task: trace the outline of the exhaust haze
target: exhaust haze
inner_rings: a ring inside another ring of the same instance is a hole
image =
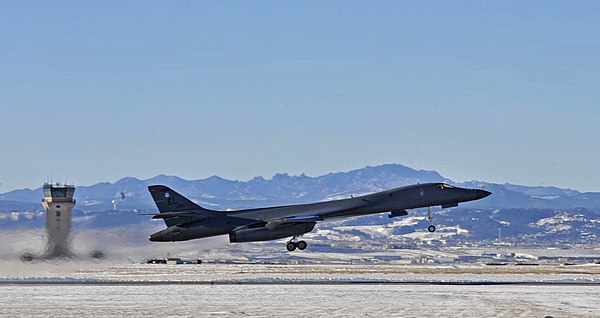
[[[134,227],[122,227],[106,229],[84,229],[72,232],[70,242],[72,257],[66,258],[44,258],[44,252],[46,247],[47,235],[44,229],[0,231],[0,277],[39,277],[74,276],[81,268],[100,267],[144,262],[150,258],[178,257],[188,259],[203,258],[212,248],[228,244],[227,237],[219,237],[186,242],[168,243],[153,243],[148,241],[148,235],[156,231],[157,227],[152,226]],[[35,258],[31,261],[23,261],[19,259],[25,254],[30,254]],[[96,259],[91,256],[93,252],[100,252],[105,256],[100,259]]]

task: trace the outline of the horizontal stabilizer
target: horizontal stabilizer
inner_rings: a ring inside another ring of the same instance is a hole
[[[163,219],[177,217],[190,217],[199,216],[199,213],[187,212],[163,212],[165,213],[155,214],[153,215],[152,219]]]

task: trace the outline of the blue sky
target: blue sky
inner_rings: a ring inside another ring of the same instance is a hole
[[[587,191],[600,191],[600,81],[600,3],[596,1],[412,1],[52,1],[1,1],[0,10],[0,193],[22,187],[35,188],[49,178],[86,185],[128,177],[147,178],[163,173],[193,179],[215,176],[244,180],[260,175],[268,178],[278,172],[315,175],[386,163],[400,163],[419,169],[435,170],[456,181],[479,180],[530,185],[551,185]]]

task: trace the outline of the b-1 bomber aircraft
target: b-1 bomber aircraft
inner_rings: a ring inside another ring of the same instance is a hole
[[[429,212],[428,217],[430,224],[427,231],[434,232],[436,228],[432,223],[431,206],[440,206],[444,208],[455,207],[460,203],[484,198],[492,194],[486,190],[462,188],[443,183],[426,183],[406,186],[367,195],[337,200],[314,203],[228,211],[220,211],[205,209],[165,185],[152,185],[148,188],[159,210],[159,214],[151,214],[153,219],[163,219],[167,228],[151,235],[148,240],[162,242],[182,241],[228,234],[230,242],[249,242],[273,240],[291,237],[286,246],[288,251],[307,249],[307,243],[303,240],[298,240],[299,236],[312,231],[317,222],[333,219],[389,212],[389,218],[408,215],[406,210],[427,207]]]

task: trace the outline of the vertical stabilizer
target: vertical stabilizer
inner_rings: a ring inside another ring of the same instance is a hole
[[[205,209],[168,187],[163,185],[150,185],[148,189],[158,209],[160,214],[153,218],[163,218],[167,226],[171,226],[189,222],[205,217],[214,217],[222,214],[221,212]]]

